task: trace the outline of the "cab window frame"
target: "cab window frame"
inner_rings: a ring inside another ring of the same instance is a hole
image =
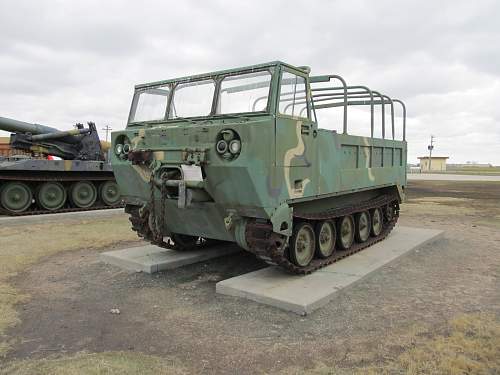
[[[311,102],[309,86],[308,77],[306,73],[292,69],[288,67],[282,67],[279,73],[279,78],[277,94],[276,101],[276,115],[280,117],[292,119],[304,119],[312,122],[311,115]],[[286,114],[280,112],[280,102],[282,85],[283,73],[288,73],[303,78],[305,82],[306,103],[307,113],[307,117]]]
[[[281,72],[281,68],[279,64],[272,64],[255,68],[249,68],[231,72],[199,76],[195,78],[191,77],[186,77],[182,79],[166,81],[159,83],[135,88],[128,116],[127,125],[132,127],[147,124],[165,123],[170,122],[174,123],[183,119],[208,119],[212,118],[216,119],[240,115],[249,117],[268,115],[275,116],[277,111],[276,104],[276,93],[279,89],[279,85]],[[271,76],[266,108],[260,111],[246,112],[241,112],[229,114],[218,114],[217,109],[220,93],[220,88],[222,80],[227,77],[250,73],[262,71],[268,72]],[[206,116],[199,116],[178,118],[170,118],[171,105],[175,92],[176,87],[180,84],[197,81],[199,80],[213,80],[215,84],[215,91],[213,97],[212,106],[210,114]],[[134,121],[133,118],[137,109],[139,97],[142,92],[162,86],[168,86],[170,91],[168,96],[166,112],[164,118],[160,120],[156,120]]]

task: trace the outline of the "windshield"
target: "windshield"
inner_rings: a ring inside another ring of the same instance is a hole
[[[253,112],[264,111],[267,109],[267,105],[271,80],[271,74],[267,71],[258,72],[238,75],[225,77],[221,83],[220,93],[218,107],[218,114],[228,114],[246,112]]]
[[[132,122],[150,121],[155,120],[161,120],[165,118],[167,111],[167,106],[169,91],[170,91],[169,87],[161,87],[157,88],[153,88],[138,92],[136,94],[134,102],[135,110],[134,114],[132,118]]]
[[[168,84],[158,87],[138,90],[135,94],[131,114],[130,122],[136,122],[174,120],[178,118],[203,117],[218,115],[243,113],[262,112],[267,110],[272,75],[270,71],[264,70],[255,72],[229,75],[195,81]],[[213,109],[215,95],[219,89],[218,101]]]
[[[174,119],[180,117],[190,117],[209,116],[211,112],[215,87],[215,81],[211,80],[200,81],[178,84],[174,90],[172,102],[169,117]]]

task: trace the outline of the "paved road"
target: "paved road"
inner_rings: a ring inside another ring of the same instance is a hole
[[[445,174],[438,174],[415,173],[411,174],[407,174],[408,180],[424,180],[447,181],[500,181],[500,176],[474,175]]]

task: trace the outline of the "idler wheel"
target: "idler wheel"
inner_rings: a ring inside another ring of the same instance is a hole
[[[357,242],[362,243],[368,240],[369,237],[371,232],[371,222],[369,213],[366,211],[364,211],[356,215],[356,232],[355,236]]]
[[[383,220],[382,213],[380,208],[376,208],[372,210],[371,211],[371,235],[375,237],[379,236],[382,231],[383,224]]]
[[[95,202],[97,198],[97,190],[93,183],[88,181],[80,181],[75,183],[71,186],[70,195],[70,199],[74,206],[81,208],[88,208],[92,206]]]
[[[316,247],[315,232],[313,228],[309,223],[301,222],[295,226],[290,242],[289,252],[290,254],[290,260],[296,265],[300,267],[305,267],[309,265],[314,256]]]
[[[332,255],[335,249],[336,237],[336,232],[335,223],[331,220],[327,220],[318,222],[315,229],[316,241],[316,255],[320,258],[327,258]]]
[[[40,187],[37,192],[37,200],[39,205],[44,209],[50,211],[54,211],[60,209],[66,203],[67,193],[63,185],[58,182],[44,182]]]
[[[20,182],[10,182],[1,188],[0,195],[0,202],[3,207],[8,211],[15,213],[19,213],[24,211],[29,208],[32,202],[32,192],[28,185],[24,183]]]
[[[339,245],[341,249],[345,250],[349,249],[352,245],[354,241],[355,233],[355,226],[353,218],[351,215],[348,215],[343,217],[338,220],[338,226],[337,231],[338,235]]]

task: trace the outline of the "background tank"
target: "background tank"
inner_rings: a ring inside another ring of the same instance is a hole
[[[100,142],[95,124],[90,121],[86,128],[81,124],[77,124],[74,129],[67,131],[60,131],[54,128],[37,124],[32,124],[8,118],[0,117],[0,130],[11,132],[8,148],[4,146],[0,158],[0,213],[15,215],[117,207],[121,206],[120,194],[110,165],[106,158],[109,143]],[[61,160],[54,160],[50,156],[61,158]]]
[[[350,86],[338,75],[312,76],[308,67],[297,67],[281,62],[264,64],[138,85],[135,92],[126,130],[112,133],[114,146],[111,158],[114,171],[134,229],[141,236],[157,245],[179,249],[205,245],[213,240],[233,241],[266,262],[279,265],[294,273],[309,273],[384,239],[396,223],[406,187],[406,171],[405,108],[403,102],[361,85]],[[365,136],[353,135],[347,108],[360,105],[366,108]],[[319,118],[325,108],[339,108],[340,117]],[[402,121],[395,123],[396,109],[400,110]],[[382,113],[375,126],[375,107]]]

